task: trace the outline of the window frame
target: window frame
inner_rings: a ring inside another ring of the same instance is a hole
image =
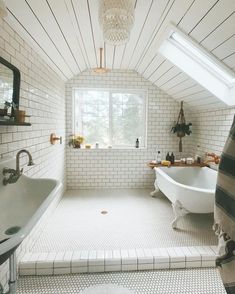
[[[235,93],[235,83],[234,72],[227,66],[189,36],[170,23],[160,37],[156,45],[156,49],[159,53],[206,89],[226,105],[231,106],[235,106],[235,101],[234,97]],[[209,60],[204,64],[204,59]],[[229,78],[225,78],[225,76],[230,76]],[[220,73],[224,71],[224,75]]]
[[[112,108],[112,102],[111,104],[112,97],[112,93],[124,93],[143,94],[144,100],[144,104],[143,102],[144,107],[143,112],[144,116],[143,120],[145,124],[143,137],[144,139],[144,143],[139,148],[135,148],[135,142],[133,142],[133,146],[121,145],[113,145],[109,142],[112,147],[111,149],[123,149],[121,150],[130,149],[147,149],[147,135],[148,113],[148,91],[147,89],[117,88],[103,88],[94,87],[96,88],[86,87],[73,87],[72,90],[72,129],[74,134],[76,129],[75,124],[76,124],[75,111],[75,94],[76,90],[83,91],[100,91],[100,92],[104,91],[109,92],[109,140],[110,140],[112,132],[112,119],[111,121],[112,115],[112,111],[110,111]],[[107,147],[102,146],[98,148],[101,149],[109,149],[107,145]]]

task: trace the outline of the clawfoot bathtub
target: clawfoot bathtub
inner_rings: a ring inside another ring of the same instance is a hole
[[[188,213],[212,213],[214,209],[214,200],[215,190],[216,184],[217,172],[207,167],[169,167],[155,167],[156,176],[155,187],[155,191],[150,194],[154,196],[159,190],[163,192],[167,198],[171,201],[175,218],[172,223],[172,227],[175,228],[177,227],[177,223],[180,218]]]

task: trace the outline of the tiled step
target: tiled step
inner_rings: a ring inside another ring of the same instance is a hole
[[[19,275],[52,275],[76,273],[112,272],[113,271],[132,271],[160,269],[211,267],[215,267],[215,262],[217,246],[195,246],[193,247],[175,247],[165,248],[143,249],[111,250],[102,251],[102,250],[97,251],[93,250],[89,251],[73,251],[61,252],[39,253],[26,253],[19,263]]]

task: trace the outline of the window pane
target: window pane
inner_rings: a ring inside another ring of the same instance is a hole
[[[145,100],[142,94],[124,93],[112,93],[112,145],[135,146],[136,138],[140,138],[140,146],[144,146],[145,144],[144,140],[145,136]]]
[[[75,133],[84,135],[86,144],[94,144],[98,141],[101,146],[105,146],[109,145],[109,93],[103,91],[75,90]]]
[[[124,147],[134,147],[137,138],[139,138],[140,146],[145,146],[145,130],[146,126],[145,107],[145,94],[140,92],[125,91],[110,91],[81,89],[74,89],[74,109],[75,117],[74,121],[75,129],[75,133],[83,135],[87,144],[94,144],[99,141],[100,146],[107,147],[108,145]]]

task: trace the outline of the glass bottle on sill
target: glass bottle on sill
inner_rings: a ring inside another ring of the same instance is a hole
[[[135,148],[139,148],[139,139],[138,138],[136,139]]]

